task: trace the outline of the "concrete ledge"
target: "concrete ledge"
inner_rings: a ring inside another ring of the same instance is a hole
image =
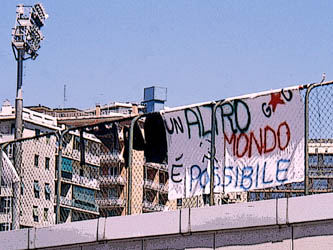
[[[141,237],[148,236],[153,236],[173,234],[179,234],[180,214],[180,210],[174,211],[154,213],[126,216],[110,217],[106,219],[105,236],[106,240]]]
[[[2,232],[0,234],[0,249],[12,250],[21,249],[28,249],[29,241],[28,243],[29,235],[29,230],[27,229],[21,229],[19,230],[10,231]]]
[[[75,249],[79,245],[90,250],[94,246],[106,244],[116,244],[116,249],[121,248],[122,244],[116,242],[135,242],[131,245],[135,248],[139,248],[142,244],[148,246],[152,249],[156,246],[160,247],[164,246],[159,240],[175,246],[180,243],[186,246],[193,246],[187,240],[193,239],[192,235],[205,235],[202,239],[206,244],[195,243],[203,247],[211,247],[212,239],[216,236],[217,242],[220,246],[233,247],[242,236],[245,242],[252,242],[253,246],[257,244],[267,244],[266,240],[262,241],[257,240],[253,242],[249,240],[252,236],[259,239],[262,231],[275,242],[284,242],[275,246],[289,244],[289,238],[293,237],[300,243],[303,238],[328,236],[324,239],[333,239],[333,193],[294,198],[270,200],[201,208],[187,208],[175,211],[155,213],[118,217],[101,218],[93,220],[83,221],[57,225],[49,227],[26,229],[4,232],[0,232],[0,250],[48,248],[67,249]],[[233,235],[235,242],[222,243],[228,239],[227,235]],[[248,238],[244,238],[242,233],[235,233],[248,230]],[[291,228],[295,228],[294,236],[291,236]],[[275,230],[280,236],[274,238]],[[307,231],[303,228],[308,228],[309,233],[301,233]],[[252,234],[252,230],[260,232]]]
[[[244,203],[240,203],[220,206],[201,208],[195,208],[191,209],[190,216],[190,224],[192,232],[219,230],[231,229],[248,227],[263,226],[275,225],[277,223],[276,214],[276,200],[267,200],[265,201],[252,202]]]
[[[41,228],[37,228],[29,229],[29,239],[29,249],[41,248],[46,247],[67,245],[84,243],[93,242],[97,240],[97,219],[93,219],[95,220],[91,220],[62,224],[58,225],[49,227]]]
[[[306,221],[325,220],[329,219],[333,219],[333,193],[329,193],[323,194],[312,195],[301,197],[297,197],[288,199],[288,217],[289,223],[297,223]]]

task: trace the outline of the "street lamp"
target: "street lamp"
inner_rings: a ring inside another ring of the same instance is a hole
[[[26,6],[22,4],[18,5],[16,11],[16,19],[15,26],[12,31],[12,47],[15,58],[17,62],[17,88],[15,104],[15,139],[18,139],[22,137],[22,126],[23,122],[22,115],[23,106],[22,89],[23,61],[29,59],[35,60],[38,55],[37,52],[40,47],[40,43],[44,38],[40,30],[44,25],[45,21],[48,17],[42,4],[38,3],[33,6]]]

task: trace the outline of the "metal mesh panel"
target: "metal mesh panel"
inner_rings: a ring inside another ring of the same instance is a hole
[[[6,221],[1,221],[1,225],[10,224],[11,228],[16,229],[28,227],[38,227],[51,225],[55,223],[54,203],[55,199],[55,171],[56,151],[57,147],[56,142],[56,135],[49,135],[36,137],[32,139],[22,140],[10,143],[3,148],[2,155],[2,178],[4,181],[4,192],[1,192],[1,199],[6,205],[4,210],[8,215]],[[8,212],[6,201],[13,207]]]
[[[333,174],[333,126],[332,107],[333,85],[324,85],[313,88],[309,95],[309,140],[308,144],[309,156],[309,193],[311,194],[327,192],[333,192],[333,184],[332,180]]]

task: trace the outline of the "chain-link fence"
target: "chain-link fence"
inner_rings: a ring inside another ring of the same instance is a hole
[[[6,230],[30,227],[36,227],[101,217],[117,216],[174,210],[179,208],[194,207],[286,197],[291,197],[333,191],[331,178],[333,166],[333,130],[331,110],[333,98],[333,85],[329,83],[311,85],[207,103],[115,120],[82,127],[77,127],[24,139],[4,143],[0,145],[1,190],[0,197],[0,230]],[[292,166],[306,174],[305,181],[299,180],[297,176],[288,177],[283,153],[288,155],[294,150],[293,161],[302,162],[304,166]],[[272,159],[278,162],[274,174],[269,176],[268,167]],[[274,150],[279,150],[278,156],[282,158],[275,160]],[[253,155],[262,162],[252,162]],[[273,178],[282,184],[276,187]],[[269,188],[261,188],[263,183]]]
[[[55,134],[48,134],[44,136],[36,137],[29,139],[25,139],[3,144],[1,147],[1,161],[2,165],[1,178],[1,216],[1,230],[16,229],[30,227],[37,227],[55,224],[55,216],[54,212],[55,198],[55,172],[57,148],[57,140]]]

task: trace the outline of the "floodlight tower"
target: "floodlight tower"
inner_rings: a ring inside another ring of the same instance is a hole
[[[25,6],[21,4],[17,6],[16,13],[16,19],[15,26],[12,31],[12,47],[15,58],[17,62],[17,87],[15,105],[15,139],[19,139],[22,138],[23,128],[23,119],[22,115],[23,109],[22,86],[23,66],[23,61],[29,59],[35,60],[38,55],[37,52],[40,47],[40,43],[44,38],[40,30],[48,16],[41,4],[36,4],[33,6]],[[12,229],[20,229],[20,213],[21,213],[19,204],[20,196],[20,182],[13,183],[12,214]],[[14,147],[15,153],[14,164],[17,172],[20,177],[21,169],[21,159],[22,149],[20,145],[18,145]]]
[[[40,43],[44,38],[40,30],[48,16],[45,11],[42,5],[39,3],[32,6],[25,6],[22,4],[18,5],[16,11],[16,19],[15,26],[12,31],[12,47],[15,58],[17,62],[17,87],[15,105],[15,139],[18,139],[22,137],[23,118],[22,117],[23,106],[22,89],[23,61],[29,59],[35,60],[38,55],[37,52],[40,47]]]

